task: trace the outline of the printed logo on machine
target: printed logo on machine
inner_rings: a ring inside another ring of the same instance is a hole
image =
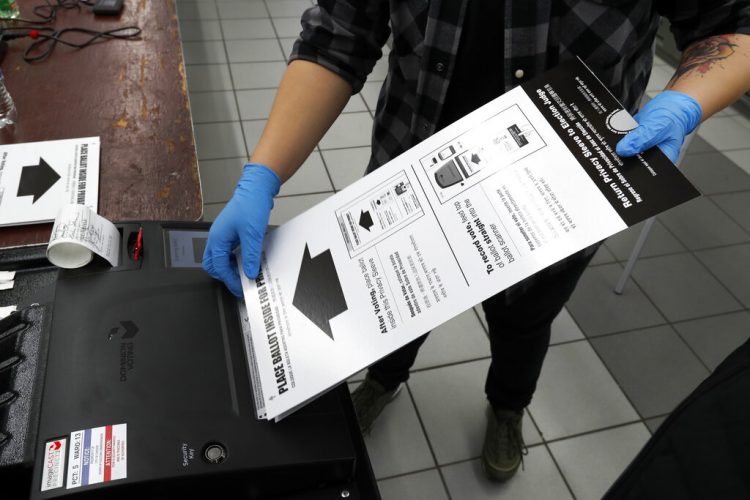
[[[127,478],[127,424],[119,424],[76,431],[70,434],[70,447],[68,460],[67,489]]]
[[[53,489],[58,488],[63,486],[65,461],[66,445],[67,440],[64,438],[51,441],[45,443],[41,490],[42,492]]]

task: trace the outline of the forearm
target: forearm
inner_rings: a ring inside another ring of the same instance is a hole
[[[702,119],[704,120],[735,101],[750,88],[750,36],[739,34],[726,34],[707,38],[690,45],[684,52],[679,66],[665,89],[679,91],[691,96],[700,104],[702,111]]]
[[[343,109],[352,93],[351,85],[336,74],[317,64],[302,60],[295,60],[287,68],[274,101],[268,121],[257,146],[251,156],[251,162],[266,165],[277,173],[283,182],[293,174],[310,154]]]

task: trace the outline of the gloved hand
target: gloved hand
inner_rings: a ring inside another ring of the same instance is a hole
[[[666,90],[658,94],[645,105],[634,117],[639,124],[637,128],[628,133],[616,146],[617,154],[624,157],[633,156],[657,145],[675,164],[678,160],[681,147],[686,136],[696,128],[701,121],[702,111],[698,102],[688,95],[677,91]]]
[[[203,267],[209,275],[224,282],[231,292],[241,298],[243,294],[235,257],[232,252],[239,243],[241,252],[244,273],[253,280],[258,274],[263,241],[273,203],[273,197],[279,192],[281,181],[277,174],[264,165],[256,164],[246,164],[241,177],[231,199],[212,224],[203,258]]]

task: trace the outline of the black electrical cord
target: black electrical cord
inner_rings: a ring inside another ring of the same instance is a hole
[[[32,12],[40,19],[30,19],[18,18],[0,17],[0,21],[8,23],[13,22],[29,24],[51,24],[57,19],[57,13],[59,9],[80,9],[81,4],[89,6],[93,6],[94,2],[90,0],[55,0],[55,4],[49,0],[45,0],[44,4],[33,7]]]
[[[53,51],[58,43],[68,46],[80,49],[84,48],[96,42],[112,39],[137,39],[141,33],[141,29],[136,26],[126,26],[102,32],[83,28],[67,28],[57,31],[50,31],[50,28],[36,30],[35,40],[25,49],[23,57],[27,63],[32,63],[41,61],[47,58]],[[64,40],[63,37],[66,33],[74,34],[75,33],[91,36],[82,43]]]

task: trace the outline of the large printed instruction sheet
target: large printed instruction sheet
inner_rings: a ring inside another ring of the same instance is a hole
[[[699,195],[657,147],[635,158],[623,159],[614,154],[615,144],[637,124],[580,60],[569,62],[505,94],[449,126],[372,173],[268,234],[259,277],[252,282],[242,274],[246,310],[243,315],[245,343],[259,418],[279,419],[396,349],[495,294],[571,254],[658,213]]]

